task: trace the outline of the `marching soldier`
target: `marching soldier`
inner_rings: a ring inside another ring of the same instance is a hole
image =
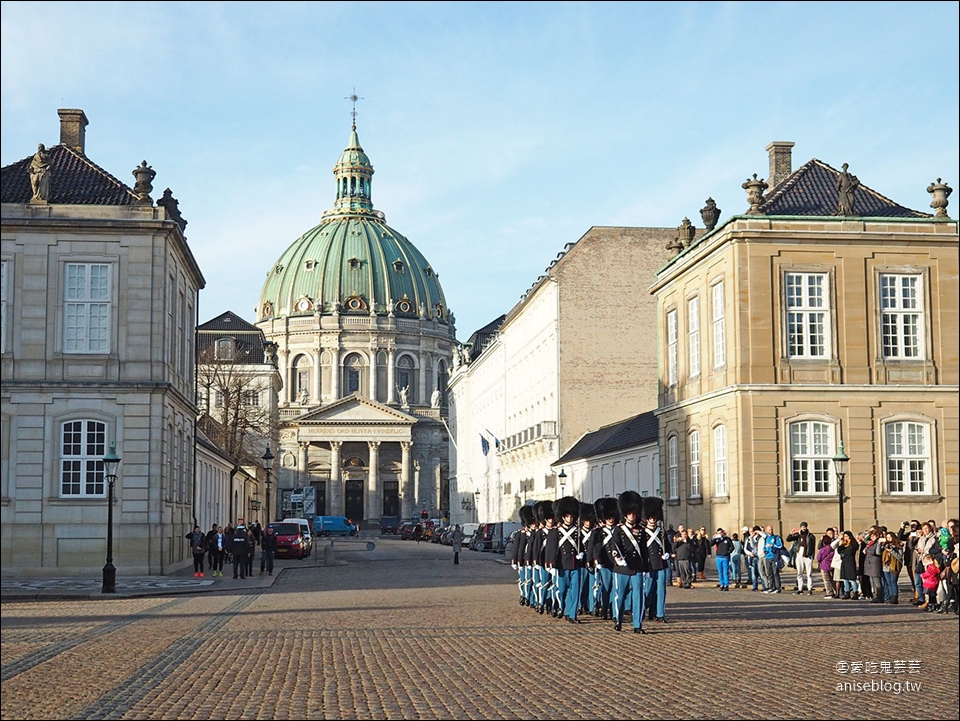
[[[541,567],[541,576],[543,609],[541,613],[549,611],[555,618],[560,610],[557,589],[557,558],[555,554],[557,546],[557,530],[555,526],[555,515],[552,501],[542,501],[539,505],[539,517],[542,523],[542,527],[540,531],[541,541],[539,552],[539,560]]]
[[[553,614],[558,618],[565,617],[569,622],[579,624],[577,616],[580,594],[579,571],[579,557],[581,552],[580,529],[577,520],[580,514],[580,502],[572,496],[567,496],[557,500],[554,504],[554,515],[560,521],[555,533],[549,536],[545,552],[547,559],[554,559],[557,604]]]
[[[634,491],[624,491],[617,500],[622,521],[615,529],[611,552],[614,561],[613,592],[612,608],[616,631],[621,631],[625,605],[629,602],[633,623],[634,633],[643,634],[644,598],[643,590],[644,576],[647,566],[644,550],[644,539],[637,523],[642,513],[642,497]]]
[[[588,503],[580,503],[580,553],[578,559],[578,564],[580,579],[580,599],[579,604],[584,613],[595,614],[597,593],[596,570],[593,561],[593,546],[595,538],[596,524],[596,517],[594,506]]]
[[[534,587],[536,598],[535,608],[539,614],[545,613],[550,593],[550,576],[543,564],[543,547],[548,531],[546,524],[546,518],[549,514],[551,526],[553,517],[552,503],[547,501],[539,501],[534,506],[534,512],[537,523],[537,528],[531,537],[531,552],[533,569]]]
[[[599,589],[599,616],[604,620],[611,619],[611,598],[613,583],[613,569],[615,565],[611,551],[614,541],[614,532],[619,519],[617,500],[613,498],[606,497],[597,499],[594,504],[598,520],[601,525],[597,528],[593,546],[592,556],[596,572]]]
[[[533,507],[524,505],[518,511],[523,528],[517,533],[512,562],[513,568],[518,571],[519,602],[521,606],[530,605],[529,588],[531,584],[530,575],[532,569],[527,563],[526,551],[534,522]]]
[[[665,610],[666,589],[668,582],[670,557],[673,551],[672,543],[663,530],[663,499],[655,497],[642,498],[644,522],[643,536],[647,572],[645,576],[644,596],[651,620],[666,623]]]

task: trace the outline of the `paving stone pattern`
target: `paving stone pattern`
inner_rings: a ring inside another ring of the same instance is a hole
[[[840,717],[915,719],[956,718],[960,648],[957,617],[920,612],[907,604],[894,607],[787,594],[767,595],[745,591],[720,592],[705,582],[693,590],[669,590],[667,624],[645,623],[648,635],[614,631],[611,623],[588,617],[578,626],[537,614],[518,604],[514,572],[495,555],[464,551],[456,567],[448,547],[381,539],[372,553],[340,553],[347,562],[333,567],[283,560],[273,586],[252,586],[229,578],[193,595],[6,602],[2,604],[2,719],[492,719],[705,718],[751,719]],[[837,691],[837,683],[921,682],[921,691]],[[901,672],[839,673],[837,664],[899,662]]]

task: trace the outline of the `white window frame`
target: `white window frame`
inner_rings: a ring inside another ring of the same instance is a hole
[[[8,312],[7,290],[8,286],[7,279],[7,272],[8,264],[7,260],[0,260],[0,353],[4,353],[8,350],[6,342],[7,336]]]
[[[688,447],[689,461],[690,483],[690,498],[702,498],[701,451],[700,435],[699,431],[695,430],[688,433]]]
[[[699,306],[699,296],[695,296],[687,300],[687,323],[688,345],[688,377],[694,378],[700,375],[701,370],[700,347],[700,329]]]
[[[667,336],[667,348],[668,386],[673,387],[677,385],[678,381],[678,344],[677,311],[674,309],[667,312],[666,316]]]
[[[883,423],[883,435],[885,466],[885,478],[886,492],[891,495],[903,496],[916,495],[930,495],[932,491],[932,482],[931,473],[933,466],[933,460],[931,454],[931,435],[929,423],[911,419],[895,419]]]
[[[713,430],[714,479],[714,497],[729,497],[728,474],[728,465],[727,430],[725,425],[716,425]]]
[[[256,390],[245,390],[243,393],[242,402],[244,406],[251,407],[260,407],[260,391]]]
[[[63,305],[63,353],[68,354],[108,354],[111,349],[112,287],[112,270],[110,262],[68,262],[64,264]]]
[[[831,348],[830,344],[831,332],[830,321],[831,317],[829,277],[827,273],[789,271],[784,274],[784,289],[786,344],[787,356],[791,358],[824,360],[830,358]]]
[[[676,435],[671,435],[668,439],[668,490],[670,499],[679,499],[679,476],[678,439]]]
[[[837,429],[837,425],[823,419],[795,419],[788,424],[787,433],[789,456],[789,496],[825,496],[836,495],[837,487],[832,458],[835,454]]]
[[[63,498],[103,498],[106,494],[106,486],[104,474],[103,460],[106,450],[107,423],[94,419],[71,419],[61,423],[58,441],[60,461],[59,486],[59,496]],[[68,432],[77,436],[68,438]]]
[[[724,282],[722,279],[711,286],[712,308],[713,354],[713,368],[720,368],[726,366],[725,321],[725,297]]]
[[[881,316],[881,355],[886,360],[923,360],[925,356],[924,334],[925,318],[925,300],[922,274],[917,273],[881,273],[879,279],[879,305]]]
[[[231,337],[219,338],[215,341],[214,351],[215,349],[215,359],[225,361],[236,361],[236,346],[235,339]]]

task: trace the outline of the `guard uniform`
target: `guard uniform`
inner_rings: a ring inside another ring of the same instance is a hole
[[[663,528],[663,499],[655,497],[642,498],[644,523],[642,535],[644,541],[647,570],[644,583],[644,596],[650,619],[665,623],[665,608],[666,590],[669,583],[669,565],[673,547]]]
[[[613,583],[613,570],[615,563],[611,551],[614,539],[614,532],[619,520],[617,500],[609,497],[596,499],[594,504],[598,520],[600,524],[596,530],[592,550],[592,557],[597,579],[598,591],[599,616],[605,620],[611,618],[611,598]]]
[[[519,602],[521,606],[529,605],[528,594],[527,590],[529,586],[528,574],[529,568],[526,562],[526,550],[530,536],[530,528],[533,523],[533,509],[529,506],[524,506],[520,508],[519,514],[523,528],[517,533],[512,560],[512,565],[518,573]]]
[[[580,623],[577,617],[580,597],[579,567],[581,552],[580,526],[576,523],[580,513],[580,501],[570,495],[554,501],[554,516],[560,523],[556,528],[556,533],[548,536],[547,556],[555,560],[556,595],[557,603],[553,614],[558,618],[565,617],[570,623]]]
[[[584,614],[594,614],[596,607],[596,580],[595,567],[592,561],[593,555],[594,532],[596,531],[596,516],[593,505],[588,503],[580,503],[580,553],[578,557],[578,566],[580,590],[579,595],[579,607]]]
[[[614,563],[612,602],[612,611],[615,630],[620,631],[626,607],[629,605],[635,633],[644,633],[642,626],[644,611],[644,574],[647,570],[647,563],[644,548],[644,538],[636,521],[642,513],[642,499],[639,494],[633,491],[624,491],[617,500],[622,521],[614,530],[614,536],[611,551]]]

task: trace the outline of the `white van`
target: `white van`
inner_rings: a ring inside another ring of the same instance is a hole
[[[304,518],[284,518],[282,522],[289,523],[297,523],[301,528],[303,532],[304,557],[310,556],[312,552],[313,535],[309,521]]]

